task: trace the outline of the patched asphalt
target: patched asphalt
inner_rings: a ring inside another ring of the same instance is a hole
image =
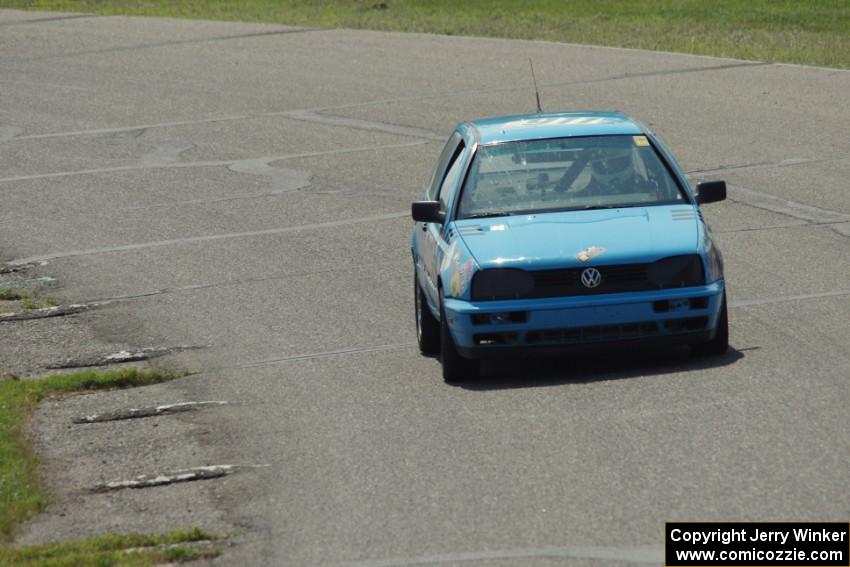
[[[679,520],[835,520],[850,516],[850,413],[850,226],[849,71],[553,43],[247,24],[1,11],[0,16],[0,261],[38,264],[25,277],[56,277],[48,292],[67,303],[107,301],[96,309],[61,320],[0,324],[0,367],[33,377],[54,361],[137,348],[204,347],[161,356],[146,365],[197,373],[169,384],[44,404],[33,426],[55,498],[48,511],[21,532],[21,544],[116,530],[154,531],[192,525],[237,534],[217,564],[378,567],[416,564],[597,565],[609,562],[661,563],[663,522]],[[724,178],[730,185],[730,200],[703,208],[726,255],[732,351],[721,359],[694,359],[681,350],[488,366],[481,380],[460,387],[443,384],[437,360],[420,356],[414,347],[408,205],[421,194],[444,138],[457,120],[534,110],[528,58],[533,58],[544,109],[617,108],[653,126],[694,180]],[[246,466],[223,478],[102,494],[87,493],[92,486],[161,472],[226,464]],[[79,415],[210,399],[230,402],[195,412],[97,424],[72,424]]]

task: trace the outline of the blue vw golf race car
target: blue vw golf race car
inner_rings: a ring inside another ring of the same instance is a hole
[[[689,344],[697,353],[722,354],[728,349],[728,326],[722,257],[701,214],[699,205],[726,199],[726,186],[724,181],[702,182],[694,193],[671,154],[649,129],[620,112],[566,112],[497,117],[458,124],[444,148],[423,200],[412,204],[415,313],[418,343],[423,354],[441,354],[443,376],[448,382],[477,378],[482,358],[568,351],[581,347],[634,343]]]

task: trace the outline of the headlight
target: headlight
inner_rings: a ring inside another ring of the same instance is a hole
[[[534,287],[534,281],[531,274],[522,270],[505,268],[483,270],[476,273],[473,279],[472,290],[472,300],[487,300],[510,299],[526,297],[531,293]]]
[[[699,255],[694,254],[664,258],[649,265],[648,276],[651,283],[659,288],[665,288],[684,287],[701,285],[705,284],[705,278],[702,261]]]
[[[721,278],[723,274],[723,260],[720,251],[709,237],[708,241],[707,258],[709,277],[709,281],[713,282]]]

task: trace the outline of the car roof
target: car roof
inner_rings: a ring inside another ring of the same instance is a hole
[[[503,142],[578,136],[609,135],[635,135],[644,133],[645,129],[637,122],[622,112],[616,111],[572,111],[570,112],[558,112],[536,113],[485,118],[465,123],[476,132],[479,144],[487,144]]]

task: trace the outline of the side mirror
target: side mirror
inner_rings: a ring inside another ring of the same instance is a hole
[[[412,203],[412,214],[413,220],[417,222],[434,223],[442,224],[445,220],[445,213],[440,211],[440,201],[420,201]]]
[[[705,182],[701,182],[697,184],[697,204],[703,204],[722,201],[726,199],[727,194],[727,190],[725,181],[709,181]]]

